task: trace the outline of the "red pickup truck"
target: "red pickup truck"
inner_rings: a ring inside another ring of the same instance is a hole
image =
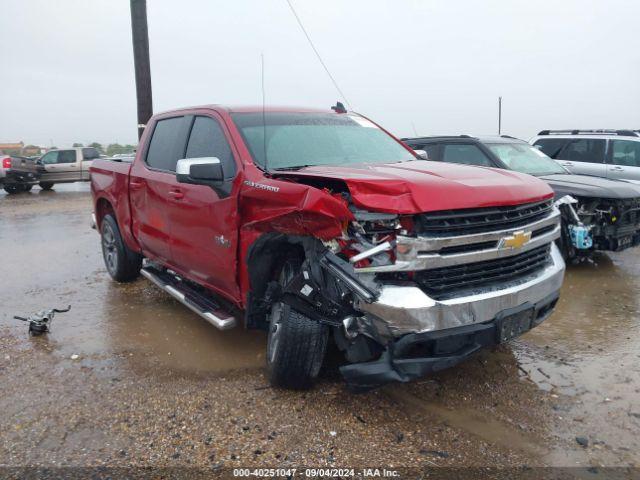
[[[483,347],[510,340],[546,320],[557,302],[565,268],[554,242],[560,235],[560,219],[551,190],[544,182],[516,172],[415,160],[417,154],[368,118],[336,108],[328,110],[202,106],[156,114],[147,125],[133,163],[96,159],[90,171],[95,224],[101,235],[105,266],[115,281],[131,281],[141,274],[218,328],[229,329],[238,324],[267,331],[267,367],[272,384],[292,388],[308,388],[319,373],[329,341],[334,342],[347,359],[340,370],[352,389],[365,389],[393,381],[408,381],[455,364]]]

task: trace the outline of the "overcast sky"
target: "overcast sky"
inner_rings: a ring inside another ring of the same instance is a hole
[[[640,128],[640,1],[634,0],[493,0],[292,0],[294,6],[353,109],[369,116],[400,136],[434,134],[494,134],[497,129],[497,96],[503,95],[503,132],[528,139],[542,128]],[[0,142],[16,141],[64,147],[74,142],[136,142],[135,90],[128,0],[0,0]],[[285,0],[147,0],[154,111],[207,103],[261,104],[260,53],[265,55],[266,98],[269,104],[329,107],[339,96],[309,46]]]

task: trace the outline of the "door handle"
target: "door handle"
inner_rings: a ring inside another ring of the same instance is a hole
[[[613,166],[609,168],[612,170],[620,171],[624,171],[624,168],[623,168],[619,166]]]
[[[184,199],[184,194],[182,191],[178,190],[170,190],[169,192],[169,196],[170,196],[176,200],[181,200],[183,197]]]
[[[144,186],[144,181],[130,180],[130,188],[137,189],[138,189]]]

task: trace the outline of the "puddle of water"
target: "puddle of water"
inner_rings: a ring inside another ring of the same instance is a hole
[[[107,358],[124,351],[134,354],[126,359],[131,368],[141,367],[141,363],[158,365],[183,372],[218,372],[263,366],[266,338],[262,332],[245,331],[241,328],[221,332],[143,279],[127,285],[113,283],[104,269],[98,234],[89,228],[90,198],[87,192],[76,191],[70,186],[62,186],[68,189],[45,195],[30,195],[22,199],[28,204],[14,209],[13,204],[20,200],[22,195],[2,198],[0,204],[0,251],[4,252],[2,271],[11,273],[0,290],[0,325],[8,326],[33,346],[51,349],[63,356],[77,355]],[[24,324],[12,319],[13,314],[27,315],[42,309],[70,305],[72,312],[56,315],[51,333],[43,337],[28,338]],[[62,197],[65,209],[59,212],[49,204],[54,196],[57,205]],[[3,215],[8,208],[14,211],[12,215]],[[29,215],[22,215],[23,210],[31,211]],[[11,207],[3,202],[10,199]]]
[[[404,411],[418,415],[423,414],[437,417],[451,426],[470,433],[491,444],[500,446],[504,448],[517,450],[530,456],[539,457],[547,454],[547,449],[535,443],[531,435],[527,435],[497,420],[471,408],[461,407],[450,409],[440,404],[423,400],[404,389],[397,386],[384,387],[384,395],[403,406]]]
[[[569,267],[557,310],[547,322],[530,332],[514,345],[514,351],[523,369],[527,371],[530,378],[543,389],[559,395],[560,411],[556,412],[555,427],[558,435],[573,442],[576,435],[588,437],[595,451],[589,450],[589,456],[603,463],[640,460],[640,445],[637,434],[640,421],[634,414],[640,415],[640,324],[640,264],[636,248],[618,254],[598,255],[595,262]],[[555,452],[548,457],[551,463],[562,465],[571,464],[584,458],[585,452],[578,450],[573,454],[569,452]]]

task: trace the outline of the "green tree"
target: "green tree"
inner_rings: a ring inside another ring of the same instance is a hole
[[[116,154],[120,154],[125,153],[125,150],[123,146],[117,143],[113,143],[115,144],[110,144],[107,146],[106,153],[108,156],[112,156]]]
[[[94,142],[88,145],[88,146],[96,149],[100,154],[104,154],[104,150],[103,147],[100,143]]]

